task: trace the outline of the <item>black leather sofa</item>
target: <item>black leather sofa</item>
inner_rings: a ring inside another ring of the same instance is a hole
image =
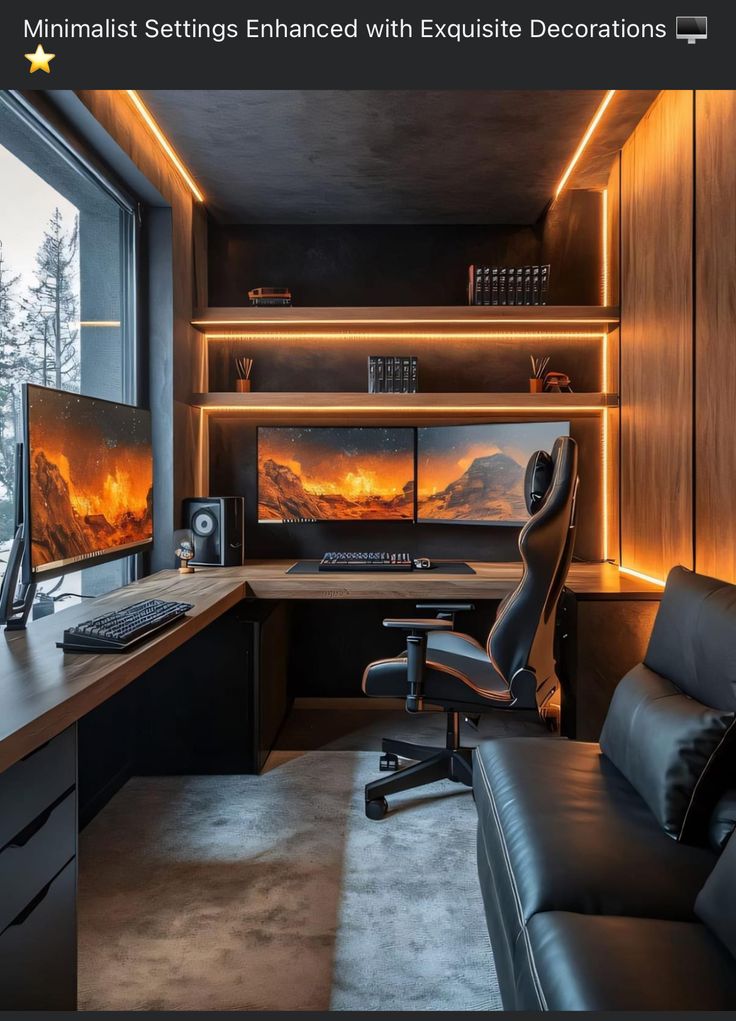
[[[621,681],[615,694],[599,745],[552,738],[503,738],[481,744],[475,754],[474,787],[478,816],[478,869],[504,1008],[510,1010],[712,1010],[736,1008],[736,838],[727,843],[733,820],[731,786],[736,786],[733,715],[736,708],[736,587],[677,568],[670,574],[645,660]]]

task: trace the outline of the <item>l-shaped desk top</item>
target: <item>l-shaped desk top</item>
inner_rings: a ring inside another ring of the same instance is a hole
[[[93,600],[88,600],[30,624],[27,631],[0,632],[0,772],[45,743],[130,683],[244,598],[309,600],[326,599],[444,600],[499,599],[514,589],[521,575],[521,564],[472,562],[475,574],[439,574],[428,570],[402,573],[286,574],[294,560],[251,561],[237,568],[198,568],[194,574],[181,575],[176,571],[164,571]],[[183,621],[127,653],[99,655],[62,653],[56,646],[65,628],[144,598],[160,598],[191,602],[195,606]],[[662,588],[623,574],[609,564],[572,564],[566,586],[577,595],[593,598],[659,598]]]

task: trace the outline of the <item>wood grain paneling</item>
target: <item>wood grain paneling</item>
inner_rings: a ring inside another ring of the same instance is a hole
[[[661,579],[674,564],[693,565],[692,530],[693,499],[692,464],[693,337],[692,333],[693,95],[688,91],[668,91],[661,94],[622,151],[621,383],[622,473],[621,480],[622,562],[627,566]]]
[[[695,454],[696,500],[696,569],[732,582],[736,581],[736,445],[733,441],[736,371],[736,90],[696,92],[696,395]]]

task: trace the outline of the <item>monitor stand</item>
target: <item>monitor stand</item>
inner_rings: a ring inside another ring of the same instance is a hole
[[[36,586],[34,582],[18,582],[25,551],[24,524],[19,524],[9,552],[7,565],[0,591],[0,624],[5,624],[6,630],[20,630],[25,629],[35,596]]]

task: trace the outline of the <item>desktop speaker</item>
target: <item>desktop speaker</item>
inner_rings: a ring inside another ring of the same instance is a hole
[[[195,556],[191,562],[193,565],[208,566],[234,566],[241,565],[243,561],[244,533],[244,502],[242,497],[204,497],[185,499],[183,503],[184,526],[193,533]]]

